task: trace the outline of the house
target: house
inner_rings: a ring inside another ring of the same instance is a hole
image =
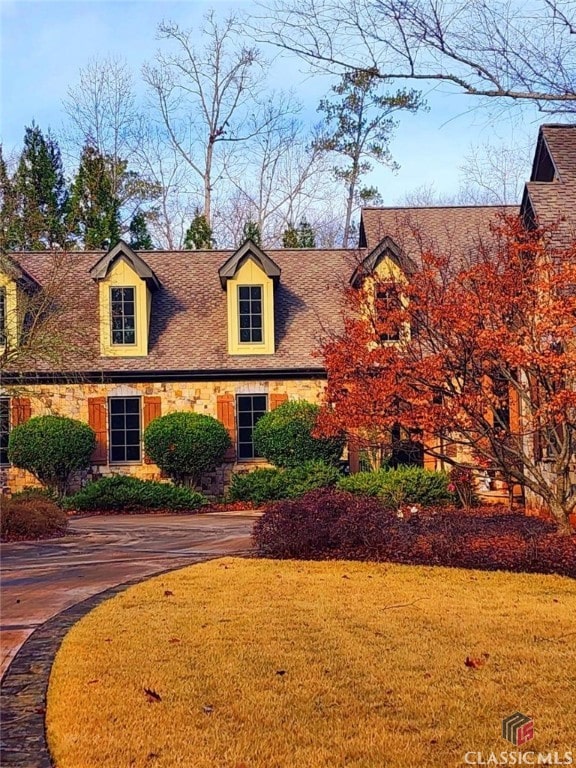
[[[51,339],[67,334],[71,341],[64,353],[48,355],[49,337],[36,357],[17,359],[5,366],[0,391],[0,483],[13,492],[33,483],[32,476],[7,464],[7,442],[10,429],[28,418],[49,413],[70,416],[92,425],[98,440],[90,468],[83,479],[121,472],[152,480],[161,476],[159,469],[148,461],[142,450],[142,434],[148,423],[159,415],[178,410],[193,410],[219,418],[229,431],[234,446],[223,468],[204,480],[206,492],[220,495],[232,471],[245,471],[263,462],[254,452],[252,429],[259,416],[289,398],[320,402],[326,377],[317,349],[323,335],[341,328],[342,290],[363,270],[409,271],[418,262],[418,253],[428,245],[465,257],[502,209],[494,206],[422,208],[367,208],[362,212],[359,246],[355,249],[294,249],[264,250],[249,240],[236,251],[134,251],[122,240],[108,252],[14,253],[0,262],[0,349],[16,349],[26,329],[27,306],[50,285],[53,297],[42,310],[44,316],[56,315]],[[527,227],[539,221],[561,220],[562,237],[574,234],[576,202],[576,126],[541,126],[533,169],[520,210]]]

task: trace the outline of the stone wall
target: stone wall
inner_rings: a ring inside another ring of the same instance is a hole
[[[18,389],[18,397],[30,398],[32,417],[49,414],[67,416],[88,423],[88,398],[119,396],[156,396],[161,398],[161,411],[163,415],[175,411],[194,411],[218,418],[218,397],[225,395],[251,394],[286,395],[290,399],[303,399],[319,404],[326,381],[319,379],[308,380],[215,382],[184,382],[125,384],[100,384],[74,383],[58,385],[36,385]],[[91,479],[113,474],[129,474],[142,479],[161,480],[166,479],[155,464],[142,462],[135,464],[95,464],[74,479],[73,488],[79,488]],[[265,462],[259,461],[229,462],[202,480],[202,491],[212,498],[222,496],[229,483],[232,472],[247,472],[258,466],[267,466]],[[12,467],[0,469],[0,486],[4,491],[13,493],[39,484],[28,472]]]

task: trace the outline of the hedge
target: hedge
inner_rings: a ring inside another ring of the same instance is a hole
[[[78,511],[104,511],[133,512],[155,509],[183,511],[191,511],[199,509],[206,501],[205,496],[188,488],[175,486],[171,484],[145,480],[123,475],[112,475],[92,482],[79,492],[64,499],[63,506],[67,509]]]

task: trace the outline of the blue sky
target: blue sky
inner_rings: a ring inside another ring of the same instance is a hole
[[[44,131],[50,126],[58,133],[63,123],[62,102],[68,87],[77,81],[79,69],[95,57],[116,54],[127,59],[137,82],[142,64],[152,58],[159,44],[155,37],[157,24],[163,19],[173,20],[184,26],[197,26],[207,9],[250,11],[250,1],[229,2],[189,0],[159,2],[155,0],[81,0],[0,0],[0,48],[1,54],[0,135],[7,151],[20,147],[25,126],[35,120]],[[424,185],[433,185],[440,194],[451,195],[458,191],[458,167],[471,144],[493,139],[511,144],[515,142],[534,146],[538,124],[543,121],[535,112],[494,109],[492,114],[470,97],[457,94],[445,86],[427,92],[430,111],[403,117],[391,146],[392,154],[402,167],[395,176],[385,169],[373,176],[387,204],[399,202],[404,194]],[[315,112],[318,101],[330,87],[331,80],[308,75],[299,60],[283,60],[276,63],[272,85],[277,88],[288,82],[296,89],[311,121],[316,121]]]

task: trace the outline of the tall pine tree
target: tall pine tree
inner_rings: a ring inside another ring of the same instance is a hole
[[[130,236],[130,240],[129,244],[132,249],[137,250],[153,250],[154,248],[151,236],[147,226],[146,218],[142,212],[138,212],[133,217],[129,228]]]
[[[185,250],[211,250],[214,245],[213,232],[204,214],[197,208],[193,219],[185,235],[184,246]]]
[[[78,171],[71,189],[69,220],[71,230],[79,240],[85,250],[111,248],[121,237],[120,219],[120,204],[113,191],[113,161],[88,143],[83,150]]]
[[[0,145],[0,253],[17,248],[18,244],[17,232],[18,230],[16,214],[16,198],[14,186],[8,174],[6,163],[3,156],[2,145]]]
[[[260,247],[261,243],[261,232],[258,223],[252,220],[247,220],[243,227],[242,242],[245,242],[246,240],[250,240]]]
[[[48,131],[46,138],[39,127],[33,123],[31,127],[26,127],[23,149],[15,175],[12,181],[14,198],[12,236],[12,247],[28,250],[42,250],[66,246],[66,232],[65,221],[68,199],[60,151],[58,144]]]

